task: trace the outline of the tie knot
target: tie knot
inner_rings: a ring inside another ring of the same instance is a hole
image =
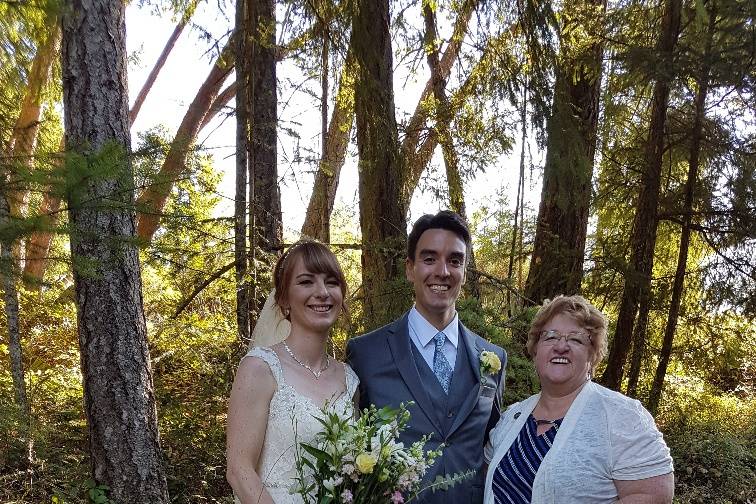
[[[437,348],[441,348],[444,345],[446,338],[445,334],[442,332],[438,332],[435,336],[434,338],[435,344]]]

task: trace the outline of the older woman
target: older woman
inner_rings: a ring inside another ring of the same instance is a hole
[[[560,296],[551,301],[546,301],[535,317],[528,335],[527,349],[533,359],[541,384],[541,392],[509,407],[491,433],[486,451],[488,466],[484,504],[547,503],[551,504],[630,503],[671,503],[674,491],[673,465],[668,449],[650,414],[637,401],[603,387],[591,381],[593,370],[606,354],[606,318],[581,296]]]

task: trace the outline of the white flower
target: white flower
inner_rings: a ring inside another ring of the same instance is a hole
[[[323,481],[323,486],[330,491],[333,492],[335,488],[343,483],[343,478],[339,476],[336,477],[327,479]]]

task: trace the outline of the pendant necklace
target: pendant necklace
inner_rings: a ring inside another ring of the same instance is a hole
[[[301,366],[306,369],[314,376],[317,381],[325,370],[328,369],[330,363],[330,359],[326,352],[324,354],[325,362],[322,366],[318,371],[315,370],[310,366],[299,359],[288,346],[285,342],[282,342],[283,346],[286,351],[292,358],[295,362]]]

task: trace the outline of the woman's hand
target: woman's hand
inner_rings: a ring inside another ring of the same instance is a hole
[[[644,479],[623,481],[621,480],[614,480],[615,487],[617,488],[619,499],[617,504],[672,504],[674,493],[674,473],[671,472],[667,474]]]
[[[262,481],[256,470],[265,437],[271,399],[276,389],[276,382],[267,364],[258,358],[250,357],[242,360],[234,380],[229,405],[227,424],[227,479],[235,494],[242,504],[274,504],[272,498],[264,488]]]

